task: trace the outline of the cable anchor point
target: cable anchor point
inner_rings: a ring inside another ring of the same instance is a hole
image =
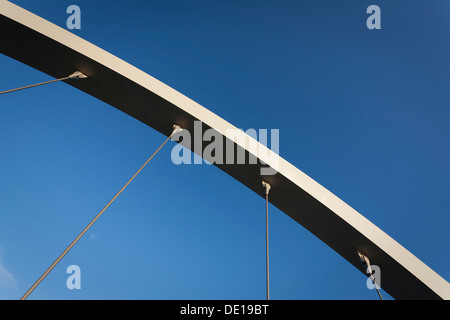
[[[87,76],[81,72],[79,71],[77,71],[68,76],[69,79],[84,79],[89,77]]]
[[[265,194],[268,195],[271,188],[271,185],[268,183],[264,181],[262,181],[262,185],[264,189],[265,187]]]
[[[171,136],[182,131],[184,129],[180,126],[175,124],[173,126],[173,130]]]

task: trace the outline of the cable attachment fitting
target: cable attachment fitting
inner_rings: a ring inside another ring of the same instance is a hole
[[[370,262],[369,258],[362,253],[358,250],[357,251],[357,252],[359,256],[361,262],[366,268],[366,273],[372,275],[372,271]]]
[[[262,185],[264,189],[265,187],[265,194],[268,195],[271,188],[271,185],[268,183],[264,181],[262,181]]]
[[[81,72],[79,71],[77,71],[75,72],[68,77],[70,79],[81,79],[88,78],[88,76],[87,76]]]
[[[175,124],[173,126],[173,131],[171,135],[173,135],[182,131],[184,129],[180,126]]]

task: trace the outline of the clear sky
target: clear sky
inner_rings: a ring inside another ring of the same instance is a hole
[[[81,29],[70,31],[152,75],[242,129],[280,129],[280,155],[346,202],[446,279],[450,280],[449,192],[450,84],[450,5],[447,0],[419,1],[317,1],[86,1],[46,1],[14,0],[16,4],[66,29],[67,7],[74,3],[81,8]],[[170,142],[41,284],[28,299],[265,299],[265,200],[212,165],[175,165],[169,156],[176,143]],[[165,139],[163,135],[114,108],[63,83],[59,83],[0,96],[0,299],[19,299],[32,284]],[[365,275],[278,209],[270,205],[270,286],[272,299],[379,299],[375,291],[367,289]],[[52,79],[50,77],[0,54],[0,91]],[[366,8],[373,3],[381,8],[381,30],[368,30]],[[69,290],[66,285],[68,265],[78,265],[81,270],[81,290]],[[382,290],[384,299],[392,298]]]

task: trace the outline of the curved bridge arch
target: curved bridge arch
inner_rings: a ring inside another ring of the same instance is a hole
[[[226,131],[235,127],[199,104],[135,67],[73,34],[7,1],[0,0],[0,52],[56,78],[61,78],[78,70],[89,76],[81,81],[69,81],[68,84],[126,113],[167,136],[170,134],[175,123],[193,133],[194,121],[202,121],[204,130],[212,128],[218,132],[226,143],[231,143],[236,149],[255,156],[260,160],[258,164],[221,164],[216,166],[264,198],[261,180],[271,183],[270,202],[307,229],[362,272],[364,272],[357,251],[361,251],[370,258],[371,263],[379,266],[383,274],[382,288],[396,299],[450,299],[450,286],[448,282],[381,230],[344,202],[301,171],[256,141],[262,153],[254,154],[253,149],[241,142],[250,139],[244,132],[239,133],[243,139],[229,136]],[[278,169],[275,175],[260,176],[261,162]],[[191,145],[184,145],[195,152]]]

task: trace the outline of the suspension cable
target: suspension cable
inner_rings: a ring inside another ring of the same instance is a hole
[[[0,92],[0,95],[17,91],[21,90],[35,87],[60,81],[68,80],[73,79],[83,79],[88,77],[82,73],[78,71],[77,71],[72,74],[66,77],[61,78],[44,82],[36,84],[26,86],[14,89],[4,91]]]
[[[266,299],[270,301],[269,286],[269,240],[268,211],[268,199],[269,191],[271,188],[270,184],[267,184],[269,183],[263,181],[262,184],[265,189],[266,209]]]
[[[380,291],[379,290],[378,286],[374,277],[370,262],[369,258],[364,254],[357,250],[357,252],[364,267],[365,265],[366,269],[366,274],[368,274],[373,283],[376,290],[381,301],[383,298]]]
[[[59,262],[69,251],[80,239],[88,230],[100,217],[106,210],[135,178],[159,151],[171,138],[174,134],[179,132],[183,129],[179,126],[174,124],[174,130],[170,135],[152,155],[148,159],[140,168],[117,193],[99,213],[95,217],[83,230],[72,242],[63,252],[52,264],[40,277],[30,288],[22,297],[20,300],[25,300],[52,270]]]

